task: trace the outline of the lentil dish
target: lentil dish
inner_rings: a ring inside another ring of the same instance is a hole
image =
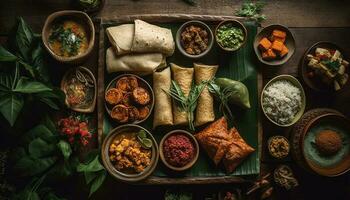
[[[112,143],[109,148],[109,158],[112,163],[117,170],[122,172],[131,174],[143,172],[151,163],[151,149],[147,149],[143,148],[136,135],[138,133],[130,132],[126,132],[118,135],[114,138]]]

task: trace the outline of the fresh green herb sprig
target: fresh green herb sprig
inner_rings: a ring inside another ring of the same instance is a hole
[[[152,140],[147,137],[147,133],[143,130],[140,130],[137,134],[137,138],[141,144],[143,148],[148,149],[150,149],[152,146]]]
[[[267,4],[266,3],[261,1],[251,2],[253,1],[247,1],[243,3],[240,9],[236,10],[236,15],[242,17],[246,17],[251,19],[260,23],[261,22],[266,19],[266,17],[262,12],[263,7]]]
[[[177,105],[181,110],[181,111],[185,111],[187,113],[188,123],[190,130],[194,131],[195,130],[194,123],[194,112],[197,106],[197,101],[200,95],[207,84],[207,82],[203,82],[198,85],[192,84],[192,86],[189,94],[187,98],[181,88],[176,81],[172,80],[171,88],[170,91],[164,91],[168,94],[175,100]]]
[[[224,88],[220,88],[213,80],[208,83],[208,88],[209,92],[216,96],[219,99],[220,103],[219,109],[226,118],[230,119],[234,118],[233,117],[231,110],[229,106],[229,99],[233,92],[229,87]]]

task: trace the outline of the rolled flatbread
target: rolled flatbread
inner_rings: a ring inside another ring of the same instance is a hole
[[[195,122],[195,126],[199,126],[215,120],[215,115],[213,106],[214,102],[212,94],[211,94],[206,86],[203,90],[198,99],[196,111]],[[195,78],[195,82],[198,86],[202,81],[207,81],[212,79],[215,75],[218,68],[218,65],[206,65],[194,63]]]
[[[194,69],[192,68],[184,68],[172,63],[170,63],[173,76],[173,80],[175,80],[178,84],[182,90],[185,96],[188,97],[189,93],[191,89],[193,78]],[[174,125],[183,125],[188,123],[188,119],[186,111],[180,110],[182,109],[178,107],[174,101],[173,102],[173,115]]]
[[[133,41],[131,49],[132,52],[137,52],[141,53],[150,52],[155,52],[162,53],[167,56],[171,56],[174,52],[175,48],[175,45],[171,30],[147,23],[141,20],[135,20],[135,29]]]
[[[166,56],[170,56],[174,53],[175,45],[171,30],[147,23],[141,20],[135,20],[133,24],[125,24],[117,26],[107,28],[106,31],[109,40],[114,48],[116,55],[122,55],[130,53],[161,53]]]
[[[166,125],[173,125],[173,115],[172,110],[171,97],[164,91],[169,91],[171,87],[171,72],[169,67],[162,70],[164,71],[158,72],[154,72],[153,75],[153,87],[155,98],[154,117],[153,124],[153,128],[156,128],[157,126]]]
[[[114,48],[116,55],[121,55],[126,54],[131,52],[131,49],[133,41],[134,35],[134,31],[135,27],[134,24],[125,24],[121,25],[107,28],[106,31],[108,37],[110,42]]]
[[[122,71],[123,72],[133,72],[134,74],[143,75],[147,75],[151,74],[158,68],[164,67],[166,65],[165,56],[164,58],[163,54],[157,53],[133,54],[130,54],[118,56],[114,52],[112,47],[111,47],[107,49],[106,56],[106,60],[107,72],[109,73]]]

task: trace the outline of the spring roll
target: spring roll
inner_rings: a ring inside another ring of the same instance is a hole
[[[153,87],[155,98],[154,117],[153,124],[153,128],[156,128],[157,126],[166,125],[173,125],[173,119],[172,110],[171,97],[164,91],[169,91],[171,87],[171,72],[169,67],[160,72],[154,72],[153,75]]]
[[[175,80],[178,84],[182,90],[186,98],[188,96],[191,89],[193,78],[194,69],[193,68],[189,68],[181,67],[175,64],[171,63],[170,63],[173,76],[173,80]],[[174,125],[184,125],[188,123],[188,119],[186,111],[180,110],[182,109],[178,107],[174,101],[173,102],[173,115]]]
[[[200,96],[199,96],[196,110],[195,125],[196,126],[200,126],[209,122],[211,122],[215,120],[215,115],[213,105],[214,102],[212,94],[211,94],[206,86],[203,90]],[[218,68],[218,65],[206,65],[194,63],[195,78],[195,82],[198,86],[202,81],[207,81],[212,79],[215,75]]]

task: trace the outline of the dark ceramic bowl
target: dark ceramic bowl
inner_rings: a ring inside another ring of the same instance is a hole
[[[85,13],[81,11],[67,10],[63,10],[65,11],[60,11],[53,13],[47,17],[42,32],[42,38],[44,45],[47,50],[51,55],[53,58],[60,62],[72,64],[81,63],[85,60],[86,60],[89,55],[91,52],[94,46],[95,36],[95,32],[94,25],[90,17]],[[64,19],[68,19],[73,20],[83,25],[86,31],[88,39],[88,48],[82,53],[78,55],[70,57],[66,57],[60,56],[54,53],[51,49],[49,45],[49,41],[50,31],[53,25]]]
[[[227,20],[220,22],[217,26],[215,30],[215,40],[218,46],[225,51],[232,52],[239,50],[242,46],[244,46],[247,40],[247,30],[245,26],[240,22],[236,20]],[[244,35],[244,39],[241,45],[237,48],[233,49],[227,48],[222,46],[218,40],[217,36],[218,28],[225,24],[231,24],[229,23],[233,24],[234,27],[237,27],[243,30]]]
[[[139,84],[149,92],[151,100],[150,99],[149,108],[149,112],[147,116],[143,119],[142,120],[138,120],[131,122],[127,122],[130,123],[135,124],[139,124],[143,122],[148,119],[148,118],[151,114],[154,106],[155,101],[154,98],[154,93],[152,88],[148,83],[147,81],[140,77],[136,75],[132,74],[123,74],[118,76],[111,81],[109,83],[106,88],[105,92],[107,92],[110,88],[114,87],[114,86],[118,79],[119,79],[126,76],[133,76],[137,78]],[[111,116],[111,111],[113,107],[111,106],[105,101],[105,108],[107,112],[111,118],[113,120]]]
[[[208,25],[207,26],[204,22],[198,21],[189,21],[185,23],[178,29],[176,36],[176,40],[175,38],[176,45],[180,52],[185,56],[190,58],[197,59],[202,57],[208,53],[211,49],[213,45],[213,40],[214,40],[212,31],[211,30]],[[187,27],[192,25],[197,26],[198,26],[206,30],[208,34],[208,46],[206,50],[200,54],[196,55],[188,54],[185,50],[182,43],[181,38],[181,34],[184,30]]]
[[[313,54],[313,56],[316,49],[317,48],[318,48],[336,49],[341,52],[341,53],[345,59],[345,60],[349,60],[348,56],[342,48],[335,44],[331,42],[325,41],[321,41],[314,44],[308,49],[306,51],[303,57],[302,58],[301,63],[299,67],[299,72],[302,78],[302,79],[307,86],[313,90],[319,92],[323,92],[327,93],[338,92],[344,90],[345,88],[349,88],[350,82],[350,81],[347,81],[347,82],[340,90],[336,91],[334,90],[333,85],[330,86],[321,81],[319,77],[311,78],[308,77],[308,73],[312,71],[308,66],[308,62],[307,55],[309,54]],[[346,68],[346,73],[350,74],[349,73],[349,67]]]
[[[293,35],[290,30],[286,27],[282,25],[276,24],[272,25],[270,25],[262,29],[256,36],[254,40],[254,45],[253,43],[255,53],[260,62],[270,66],[277,66],[285,64],[292,56],[294,54],[295,50],[295,40]],[[289,50],[288,54],[283,57],[279,59],[273,60],[266,60],[262,59],[262,54],[259,48],[259,44],[260,40],[264,37],[269,37],[274,29],[282,30],[282,31],[286,32],[286,39],[284,44]]]
[[[197,141],[194,136],[190,133],[186,131],[182,130],[173,130],[165,135],[162,139],[159,146],[160,157],[165,166],[175,171],[183,171],[188,169],[192,167],[196,162],[198,158],[199,154],[199,146]],[[190,140],[193,144],[195,148],[195,155],[191,162],[187,163],[185,166],[179,167],[174,166],[167,162],[167,161],[165,158],[163,150],[163,146],[166,139],[170,136],[177,133],[179,133],[184,135],[190,139]]]
[[[158,162],[159,156],[158,145],[156,141],[150,132],[144,128],[140,126],[131,124],[123,125],[116,128],[109,132],[109,133],[104,140],[101,149],[102,160],[105,167],[109,174],[115,178],[124,182],[137,182],[145,179],[152,174],[156,167]],[[134,174],[124,173],[119,171],[114,167],[109,158],[109,148],[112,143],[114,139],[118,134],[122,134],[126,132],[138,132],[143,129],[146,133],[148,138],[152,140],[151,157],[151,163],[143,172]]]

